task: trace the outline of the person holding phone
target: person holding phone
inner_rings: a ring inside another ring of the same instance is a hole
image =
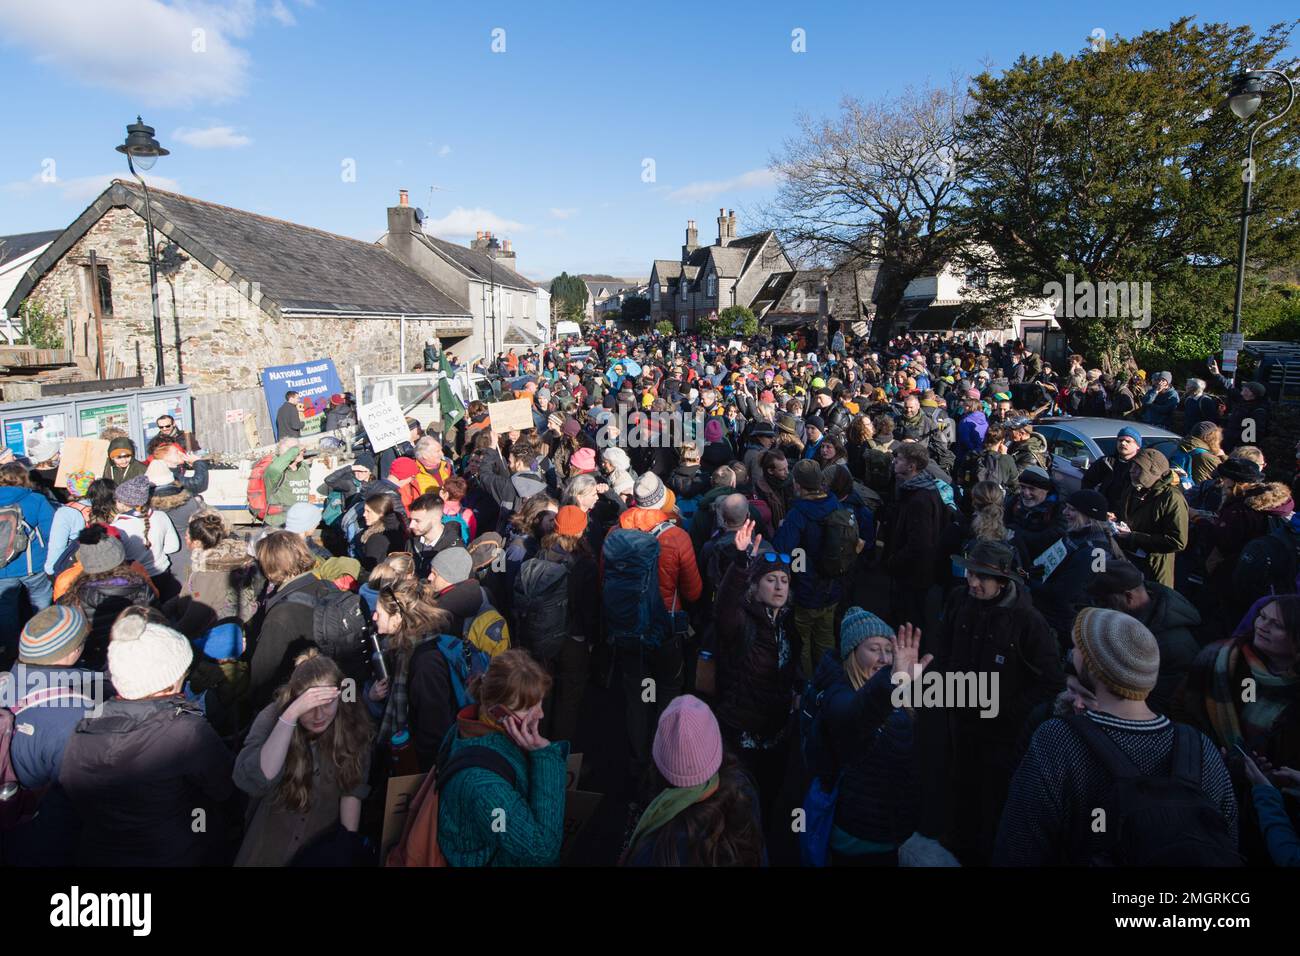
[[[439,784],[438,843],[450,866],[549,866],[557,864],[563,835],[568,742],[546,740],[538,729],[551,679],[543,667],[524,650],[509,650],[494,658],[485,674],[471,682],[470,693],[478,701],[460,712],[455,726],[445,739],[437,765],[445,767],[455,760],[464,768]],[[467,761],[461,756],[470,751],[478,751]]]
[[[289,680],[257,717],[234,764],[233,783],[252,798],[244,838],[235,860],[235,866],[281,866],[289,864],[298,852],[340,828],[355,834],[360,824],[361,806],[369,791],[368,779],[373,726],[362,704],[354,698],[344,700],[340,692],[344,677],[336,662],[311,650],[299,657]]]

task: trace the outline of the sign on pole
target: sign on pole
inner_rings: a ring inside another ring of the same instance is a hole
[[[1223,360],[1220,364],[1220,368],[1222,372],[1230,374],[1236,372],[1238,361],[1238,351],[1234,349],[1223,349]]]
[[[368,436],[373,452],[377,454],[410,439],[410,431],[395,397],[390,395],[376,400],[367,405],[358,408],[358,418]]]
[[[1244,346],[1244,333],[1223,333],[1221,337],[1221,350],[1226,351],[1235,351],[1239,352]]]
[[[500,434],[516,430],[522,431],[536,426],[531,412],[532,404],[529,399],[517,399],[488,404],[489,418],[493,432]]]

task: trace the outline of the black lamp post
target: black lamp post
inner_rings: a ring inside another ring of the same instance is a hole
[[[156,371],[155,385],[164,385],[163,354],[157,268],[155,252],[155,243],[149,191],[140,171],[147,171],[153,167],[159,157],[169,155],[169,151],[162,147],[154,137],[155,129],[143,123],[138,115],[136,123],[127,125],[127,137],[124,143],[115,148],[126,155],[130,172],[140,183],[144,192],[146,211],[147,259],[150,277],[152,314],[154,326]]]
[[[1239,119],[1248,120],[1261,105],[1266,81],[1269,76],[1279,78],[1288,85],[1289,97],[1286,107],[1276,115],[1257,124],[1252,128],[1248,142],[1247,159],[1243,176],[1243,196],[1233,320],[1233,334],[1240,333],[1249,218],[1251,209],[1252,187],[1254,178],[1253,147],[1256,137],[1262,129],[1279,121],[1288,112],[1296,97],[1294,84],[1286,74],[1277,70],[1254,70],[1234,75],[1226,102]]]
[[[487,244],[487,254],[490,260],[490,301],[492,313],[491,329],[492,333],[492,351],[494,363],[499,350],[496,306],[495,297],[495,258],[501,247],[497,237],[492,237]]]

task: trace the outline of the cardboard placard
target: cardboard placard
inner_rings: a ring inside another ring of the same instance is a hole
[[[571,753],[568,758],[566,765],[566,790],[575,790],[581,771],[583,760],[583,754],[579,753]]]
[[[488,404],[489,418],[493,433],[502,434],[516,430],[521,431],[535,427],[532,412],[532,402],[525,398]]]
[[[404,827],[411,803],[426,775],[421,773],[389,778],[386,793],[381,842],[380,861],[386,860],[389,852],[400,838]]]
[[[578,837],[589,822],[603,799],[603,794],[573,789],[566,791],[566,796],[563,826],[563,836],[560,854],[560,862],[562,866],[573,851]]]
[[[358,418],[366,432],[373,452],[377,454],[410,439],[410,433],[405,418],[394,396],[386,396],[358,408]]]
[[[96,438],[66,437],[62,445],[60,463],[56,478],[56,487],[65,489],[68,475],[78,471],[91,472],[97,479],[102,477],[106,466],[109,441]]]

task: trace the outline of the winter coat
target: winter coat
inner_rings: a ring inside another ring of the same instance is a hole
[[[1269,410],[1267,399],[1249,402],[1239,401],[1235,403],[1229,413],[1228,419],[1223,426],[1224,437],[1223,446],[1227,452],[1242,444],[1260,444],[1266,435],[1269,418]],[[1253,435],[1247,426],[1247,422],[1253,423]]]
[[[1251,540],[1269,533],[1272,518],[1286,518],[1295,510],[1289,489],[1284,484],[1260,482],[1234,491],[1241,492],[1228,498],[1211,527],[1211,538],[1215,547],[1234,566],[1242,548]]]
[[[246,622],[251,621],[257,611],[257,594],[254,585],[256,566],[254,560],[247,555],[247,546],[240,538],[223,539],[214,548],[190,551],[190,573],[184,584],[184,593],[189,594],[195,602],[211,609],[217,620],[234,617]]]
[[[1093,580],[1099,558],[1103,561],[1122,558],[1122,553],[1113,536],[1089,528],[1068,531],[1061,540],[1067,549],[1067,555],[1048,578],[1040,580],[1032,579],[1029,583],[1034,603],[1053,629],[1062,648],[1068,648],[1072,644],[1071,630],[1078,608],[1088,606],[1091,602],[1086,589]]]
[[[226,833],[223,804],[232,794],[233,757],[200,711],[179,696],[141,700],[108,700],[101,716],[80,721],[64,752],[59,781],[83,820],[77,866],[150,866],[187,867],[223,861],[212,859]],[[203,811],[204,827],[195,827],[196,811]]]
[[[507,759],[515,773],[515,784],[484,768],[465,769],[450,780],[439,796],[438,843],[450,866],[551,866],[557,864],[563,836],[568,742],[558,741],[531,752],[522,751],[504,732],[494,730],[477,719],[476,708],[468,708],[457,717],[449,750],[453,756],[467,747],[486,746]]]
[[[1176,475],[1171,472],[1159,479],[1151,489],[1136,490],[1130,482],[1115,512],[1119,521],[1127,522],[1133,533],[1120,538],[1121,545],[1147,577],[1169,587],[1174,585],[1175,555],[1188,547],[1188,508]]]
[[[300,850],[330,833],[339,823],[340,799],[347,795],[363,801],[369,794],[369,752],[362,762],[361,784],[346,793],[340,790],[332,760],[320,760],[319,746],[314,742],[309,744],[313,768],[310,806],[304,811],[289,810],[276,800],[276,790],[283,777],[284,769],[268,780],[260,766],[262,750],[283,710],[277,704],[270,704],[257,716],[234,763],[233,783],[251,798],[246,816],[244,837],[234,862],[235,866],[287,866]]]
[[[287,681],[292,672],[294,657],[308,648],[316,647],[313,624],[314,607],[284,599],[292,593],[303,592],[315,600],[337,590],[333,584],[318,579],[309,571],[287,581],[266,599],[262,619],[258,629],[250,664],[250,696],[252,707],[259,709],[266,706],[277,688]]]
[[[1027,440],[1010,443],[1008,450],[1012,457],[1019,472],[1032,465],[1036,465],[1050,472],[1051,459],[1045,437],[1036,432],[1031,432]]]
[[[0,578],[24,577],[29,575],[42,573],[48,557],[48,547],[55,510],[49,499],[34,489],[15,486],[0,487],[0,506],[17,505],[22,510],[23,519],[35,533],[29,535],[29,542],[26,551],[17,555],[0,570]]]
[[[268,513],[266,523],[269,527],[282,528],[285,522],[286,512],[296,503],[309,501],[310,491],[310,464],[305,460],[296,467],[290,467],[301,451],[296,446],[273,458],[264,471],[263,477],[268,505],[279,510]]]
[[[171,562],[170,556],[180,551],[181,543],[175,526],[165,512],[154,510],[147,517],[133,511],[120,514],[113,520],[113,526],[121,531],[121,540],[125,550],[127,561],[140,563],[152,578],[170,570]]]
[[[154,489],[150,504],[156,511],[164,513],[171,521],[181,547],[170,555],[170,569],[179,582],[185,582],[189,576],[191,560],[190,549],[187,545],[187,537],[190,520],[206,506],[203,500],[194,493],[177,485],[169,485]]]
[[[1223,455],[1214,455],[1203,440],[1191,437],[1185,437],[1180,440],[1178,447],[1180,452],[1187,454],[1190,459],[1190,478],[1195,485],[1215,477],[1217,468],[1227,457]]]
[[[824,521],[843,505],[833,496],[824,495],[816,498],[795,498],[773,541],[773,546],[778,552],[792,554],[795,548],[802,548],[806,557],[803,570],[792,574],[792,589],[795,605],[802,608],[823,608],[837,604],[842,594],[842,580],[823,576],[819,570],[824,536]]]
[[[1121,497],[1131,485],[1130,474],[1132,459],[1122,460],[1115,456],[1106,456],[1094,462],[1085,473],[1081,481],[1081,488],[1096,490],[1106,498],[1111,511],[1117,513]]]
[[[452,634],[459,636],[463,635],[465,625],[478,615],[483,601],[482,587],[476,578],[471,577],[452,586],[436,594],[433,604],[448,613],[453,617]]]
[[[1005,522],[1006,527],[1013,533],[1012,544],[1016,547],[1023,567],[1028,568],[1032,562],[1064,535],[1066,530],[1060,501],[1055,493],[1049,493],[1043,502],[1031,508],[1026,507],[1018,496],[1009,500]]]
[[[718,701],[715,709],[720,723],[731,732],[747,732],[761,739],[775,738],[788,725],[794,692],[800,678],[797,639],[790,626],[790,605],[775,611],[769,610],[748,593],[751,571],[745,556],[737,555],[723,575],[715,603],[715,613]]]
[[[927,472],[910,481],[899,485],[882,556],[882,562],[895,587],[911,588],[922,591],[935,582],[936,567],[941,557],[938,548],[941,532],[949,522],[948,509],[944,504],[933,479]]]
[[[1157,682],[1147,701],[1149,708],[1174,720],[1183,720],[1182,693],[1187,674],[1201,647],[1194,637],[1195,629],[1201,625],[1201,616],[1193,604],[1184,596],[1171,588],[1148,580],[1145,585],[1150,597],[1149,605],[1132,615],[1147,627],[1155,637],[1159,648],[1159,673]]]
[[[902,844],[916,829],[920,799],[919,780],[913,755],[914,730],[912,717],[905,708],[895,708],[890,700],[894,687],[890,667],[884,667],[858,690],[854,691],[837,654],[828,651],[819,663],[814,683],[815,689],[823,694],[818,712],[818,726],[832,766],[818,773],[839,775],[839,793],[835,808],[835,827],[860,840],[883,844]]]
[[[361,564],[364,570],[372,571],[376,565],[391,553],[407,551],[406,535],[396,513],[389,513],[383,517],[381,526],[374,530],[368,527],[362,536],[362,551]]]
[[[687,465],[683,464],[677,466],[668,477],[667,484],[679,501],[683,499],[691,499],[701,497],[710,490],[710,484],[707,476],[702,474],[699,465]]]
[[[59,600],[59,604],[79,608],[91,624],[83,659],[88,665],[99,666],[103,663],[112,626],[121,611],[130,606],[149,606],[155,603],[158,593],[149,578],[139,566],[124,564],[103,576],[89,577],[83,573],[78,573],[69,589]]]
[[[969,453],[982,448],[989,423],[983,411],[976,411],[967,414],[962,418],[957,427],[957,438],[956,457],[959,462]]]
[[[1142,420],[1148,424],[1169,430],[1173,429],[1173,418],[1175,413],[1181,405],[1181,399],[1176,389],[1171,387],[1159,392],[1153,387],[1148,389],[1143,399]]]
[[[659,535],[659,556],[658,573],[660,589],[665,608],[670,611],[682,611],[686,602],[698,601],[704,589],[690,535],[675,525]],[[632,507],[619,516],[619,528],[650,532],[671,517],[661,510]]]

